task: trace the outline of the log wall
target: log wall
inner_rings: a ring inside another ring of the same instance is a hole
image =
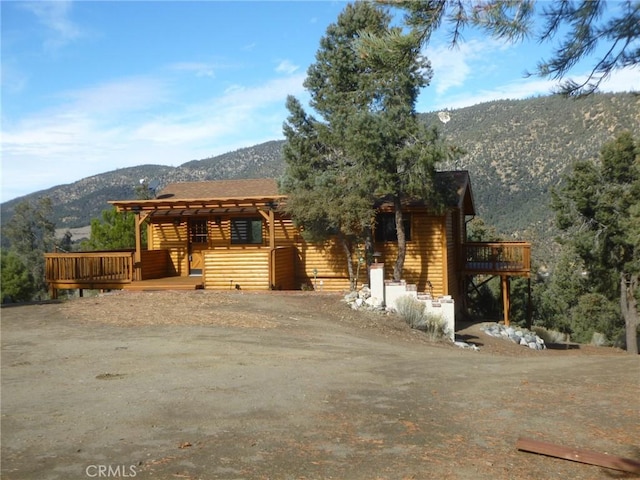
[[[263,225],[263,245],[231,245],[230,234],[230,219],[241,215],[215,215],[208,218],[208,248],[205,252],[205,288],[229,289],[237,284],[243,289],[285,288],[284,284],[293,289],[314,288],[330,291],[341,291],[350,289],[348,271],[343,250],[335,239],[321,244],[306,242],[295,227],[291,219],[276,217],[274,228],[276,246],[295,248],[292,262],[285,262],[286,268],[277,259],[273,265],[279,268],[293,269],[294,273],[269,270],[270,259],[267,221]],[[450,217],[446,223],[443,216],[428,215],[425,211],[412,211],[411,215],[412,227],[412,238],[407,244],[407,253],[404,266],[403,278],[409,283],[417,284],[419,291],[429,291],[432,285],[434,295],[450,294],[454,289],[457,279],[456,271],[455,256],[446,254],[455,246],[454,237],[460,234],[459,228]],[[170,251],[167,269],[167,275],[188,275],[188,218],[183,218],[176,222],[151,223],[149,247],[154,250],[166,249]],[[391,280],[397,252],[397,242],[376,243],[375,249],[380,252],[385,263],[385,277]],[[360,264],[358,284],[368,283],[366,265]],[[352,258],[353,269],[358,271],[358,259]],[[277,251],[278,258],[289,254]]]
[[[269,264],[271,251],[267,248],[231,248],[229,249],[220,249],[208,250],[204,252],[203,282],[205,289],[215,289],[220,290],[227,289],[260,290],[268,290],[270,286]]]
[[[407,242],[407,246],[403,272],[403,278],[407,283],[416,284],[419,292],[431,292],[434,296],[449,295],[449,282],[448,275],[446,229],[444,217],[429,215],[425,213],[414,211],[411,215],[411,240]],[[398,251],[396,242],[386,242],[382,243],[376,243],[375,247],[382,255],[381,259],[385,264],[385,278],[390,280],[393,276],[393,270]]]

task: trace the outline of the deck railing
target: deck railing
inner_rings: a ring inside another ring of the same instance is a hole
[[[55,253],[45,254],[45,279],[52,290],[61,289],[101,289],[122,288],[122,285],[133,282],[133,251],[121,251],[119,252],[90,252],[68,253]]]
[[[463,244],[463,270],[468,273],[502,274],[525,275],[529,275],[531,268],[531,244],[527,242],[475,242]]]

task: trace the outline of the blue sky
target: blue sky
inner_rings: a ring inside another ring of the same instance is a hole
[[[347,3],[340,1],[179,1],[73,1],[0,1],[2,44],[2,182],[1,201],[120,168],[152,163],[176,166],[282,137],[282,123],[286,118],[285,99],[289,93],[307,102],[303,81],[328,25],[334,22]],[[434,38],[425,52],[435,70],[431,85],[423,90],[418,106],[420,112],[459,108],[491,100],[525,98],[549,93],[554,83],[536,77],[524,78],[523,73],[549,52],[536,43],[504,44],[469,31],[458,49],[450,49],[445,37]],[[637,69],[618,72],[602,87],[606,91],[640,90],[640,73]],[[587,72],[588,65],[577,66],[573,79]]]

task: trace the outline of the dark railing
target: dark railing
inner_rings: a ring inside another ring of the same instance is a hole
[[[502,274],[527,275],[531,272],[531,244],[527,242],[493,242],[489,243],[481,242],[463,243],[463,270],[468,273]]]

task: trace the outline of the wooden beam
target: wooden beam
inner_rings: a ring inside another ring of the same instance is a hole
[[[516,448],[523,451],[555,457],[586,464],[598,466],[631,473],[640,474],[640,462],[630,459],[588,450],[566,447],[549,443],[526,438],[519,438],[516,444]]]
[[[269,244],[271,249],[275,249],[275,214],[272,208],[269,211]]]
[[[271,208],[267,211],[261,210],[263,209],[258,209],[258,211],[261,215],[267,222],[269,241],[269,246],[271,249],[275,248],[275,213]]]
[[[142,249],[141,232],[141,226],[149,216],[149,212],[136,212],[135,217],[135,241],[134,266],[134,274],[133,279],[137,281],[142,280],[142,270],[141,253]]]

